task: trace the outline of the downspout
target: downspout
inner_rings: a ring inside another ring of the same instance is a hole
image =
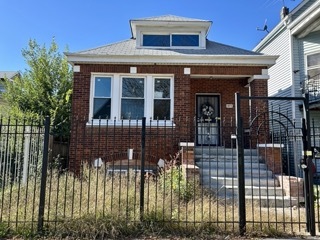
[[[290,60],[290,69],[291,87],[291,96],[294,97],[296,96],[295,91],[295,76],[293,72],[294,70],[294,60],[293,53],[294,55],[293,48],[293,37],[291,33],[291,29],[288,29],[289,35],[289,41],[290,57],[289,62]],[[296,102],[294,101],[292,101],[292,118],[295,119],[296,119]]]

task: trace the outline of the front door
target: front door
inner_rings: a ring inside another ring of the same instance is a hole
[[[220,95],[196,95],[196,113],[197,123],[196,130],[197,138],[196,136],[197,141],[197,145],[215,145],[215,146],[219,145],[219,128],[220,110],[219,106],[220,106]]]

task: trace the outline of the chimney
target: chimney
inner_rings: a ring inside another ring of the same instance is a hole
[[[281,10],[280,17],[281,15],[281,20],[285,18],[289,13],[289,8],[288,8],[284,6],[283,6]]]

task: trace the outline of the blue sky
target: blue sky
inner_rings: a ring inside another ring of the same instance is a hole
[[[171,0],[50,0],[0,0],[1,21],[0,26],[0,71],[24,71],[27,67],[21,54],[21,49],[26,48],[30,39],[35,39],[39,44],[49,46],[54,37],[61,51],[65,51],[66,47],[72,52],[96,47],[130,38],[130,31],[129,20],[139,18],[171,14],[179,16],[209,20],[213,22],[208,38],[213,41],[251,50],[265,36],[267,32],[257,31],[256,27],[263,27],[266,18],[269,31],[280,21],[280,11],[284,2],[291,10],[303,0]]]

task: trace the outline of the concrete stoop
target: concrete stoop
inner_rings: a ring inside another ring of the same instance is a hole
[[[212,148],[206,147],[194,147],[195,165],[199,168],[200,180],[200,184],[218,197],[234,201],[238,196],[237,162],[235,149],[228,149],[217,147]],[[304,201],[303,197],[295,195],[288,196],[285,189],[280,184],[281,180],[273,174],[261,160],[258,155],[258,151],[247,149],[244,151],[245,155],[245,196],[246,200],[259,205],[262,207],[290,207],[297,206]]]

